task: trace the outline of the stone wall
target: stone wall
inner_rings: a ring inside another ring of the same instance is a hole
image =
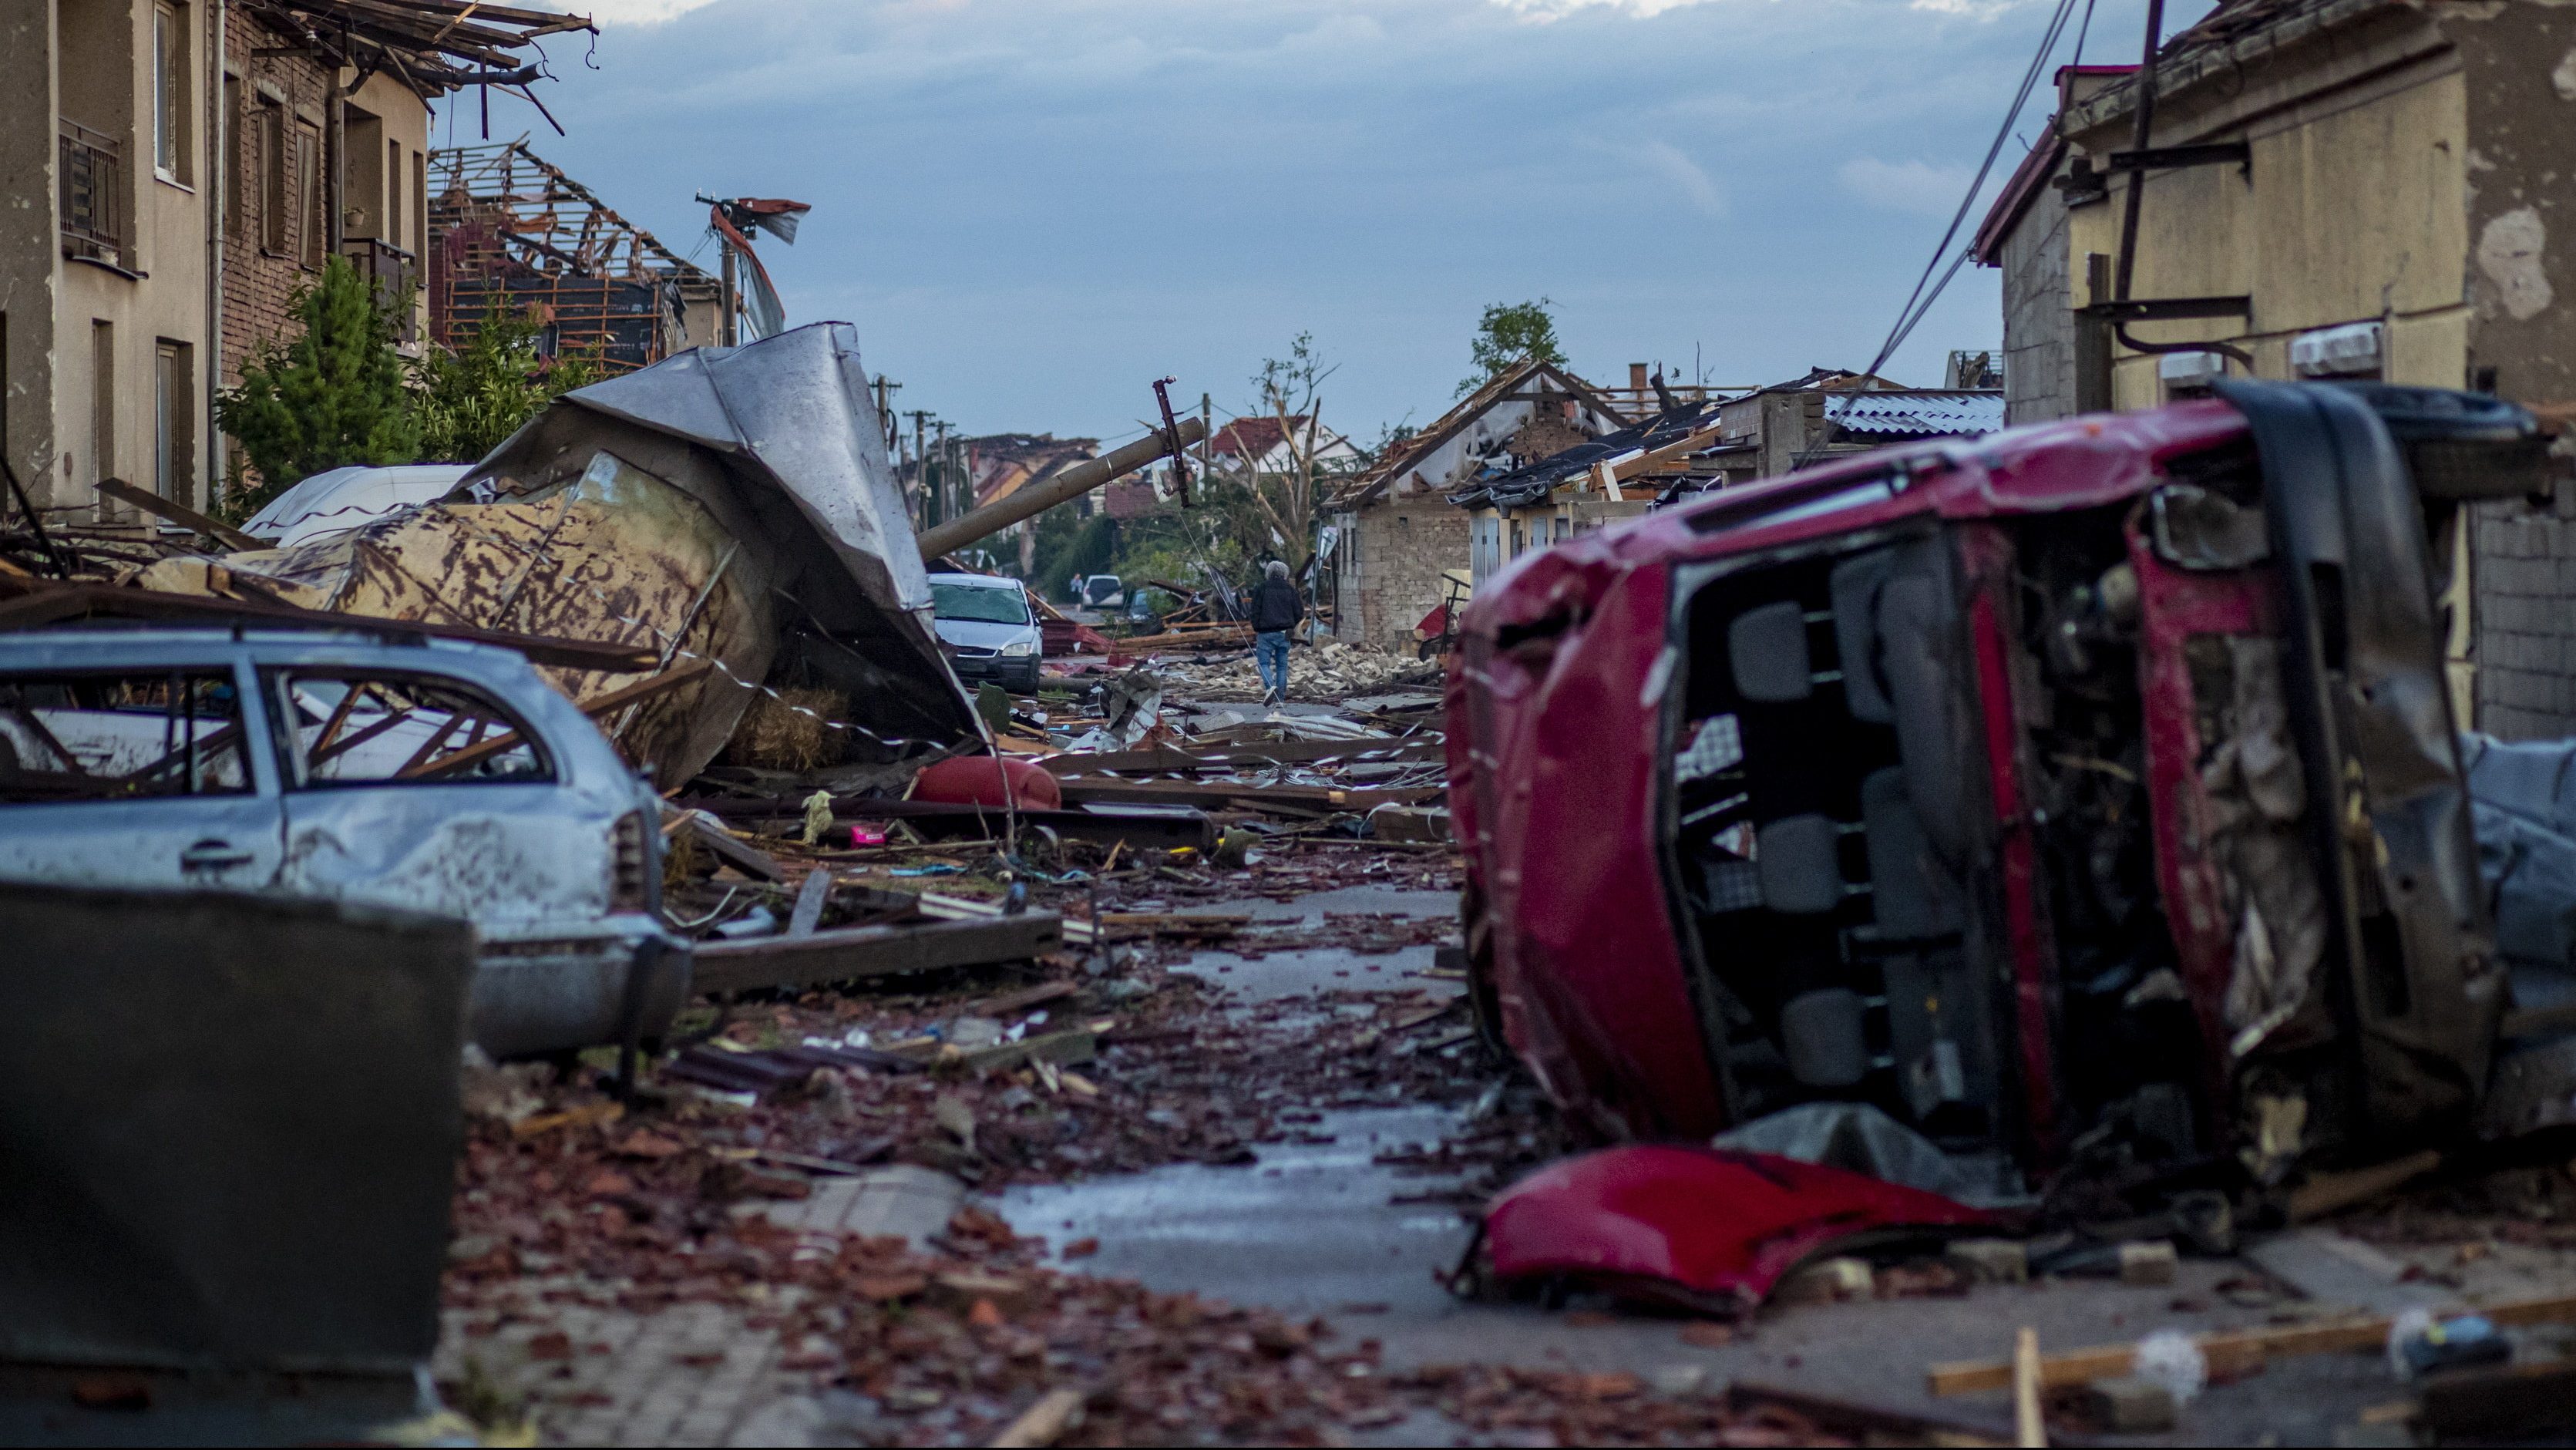
[[[1344,579],[1339,636],[1347,641],[1410,650],[1413,627],[1445,598],[1444,571],[1469,567],[1468,516],[1436,495],[1409,502],[1378,501],[1356,513],[1357,550]]]

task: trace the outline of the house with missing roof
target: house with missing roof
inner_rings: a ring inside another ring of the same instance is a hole
[[[1329,613],[1338,639],[1409,649],[1415,624],[1447,599],[1449,574],[1470,569],[1472,525],[1468,514],[1451,503],[1449,495],[1481,478],[1498,478],[1597,438],[1634,426],[1632,420],[1596,388],[1557,365],[1531,360],[1515,365],[1469,394],[1425,429],[1389,447],[1385,455],[1328,496],[1325,512],[1333,543],[1317,579],[1319,613]]]
[[[1875,376],[1818,368],[1797,379],[1722,399],[1682,400],[1639,422],[1514,469],[1470,480],[1451,492],[1448,501],[1468,515],[1471,578],[1477,585],[1522,555],[1704,491],[1749,482],[1889,445],[1990,432],[2002,425],[2004,394],[1998,387],[1907,389]],[[1963,354],[1978,381],[1987,381],[1982,354]],[[1961,360],[1953,359],[1952,378],[1962,376]]]

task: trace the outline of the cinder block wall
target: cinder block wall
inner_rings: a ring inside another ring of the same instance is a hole
[[[1436,496],[1417,502],[1379,504],[1360,512],[1358,526],[1362,534],[1354,631],[1345,634],[1351,641],[1407,651],[1413,644],[1411,632],[1416,623],[1444,599],[1443,571],[1469,566],[1469,527],[1466,513]]]
[[[2510,740],[2576,735],[2576,485],[2560,484],[2555,506],[2539,510],[2517,503],[2481,505],[2475,535],[2475,657],[2477,665],[2477,728]]]

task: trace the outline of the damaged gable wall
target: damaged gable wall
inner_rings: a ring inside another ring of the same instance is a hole
[[[2351,376],[2424,386],[2487,389],[2555,416],[2576,410],[2576,359],[2561,201],[2576,170],[2576,6],[2533,0],[2441,5],[2417,0],[2292,0],[2243,29],[2195,27],[2166,48],[2154,145],[2247,141],[2252,162],[2157,170],[2147,178],[2132,296],[2143,300],[2248,297],[2250,315],[2136,324],[2136,335],[2162,344],[2225,341],[2252,355],[2254,377],[2301,377],[2292,356],[2304,337],[2330,329],[2370,332],[2377,340]],[[2514,738],[2576,729],[2576,497],[2535,512],[2516,504],[2483,506],[2464,556],[2471,580],[2452,600],[2463,621],[2452,638],[2456,706],[2482,728]],[[2090,379],[2073,310],[2086,302],[2087,261],[2116,262],[2127,179],[2113,176],[2101,197],[2064,211],[2055,191],[2033,203],[2001,247],[2015,423],[2062,415],[2105,393],[2114,408],[2150,408],[2170,399],[2156,356],[2115,347]],[[2096,165],[2133,142],[2133,86],[2121,77],[2069,102],[2061,125],[2074,156]]]

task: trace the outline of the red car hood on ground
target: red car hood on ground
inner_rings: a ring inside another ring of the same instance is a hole
[[[1484,1223],[1491,1272],[1501,1284],[1563,1279],[1719,1312],[1751,1308],[1802,1261],[1831,1245],[1894,1230],[1962,1230],[1989,1226],[1991,1216],[1939,1196],[1838,1169],[1771,1155],[1685,1147],[1639,1146],[1605,1150],[1550,1165],[1497,1196]]]

